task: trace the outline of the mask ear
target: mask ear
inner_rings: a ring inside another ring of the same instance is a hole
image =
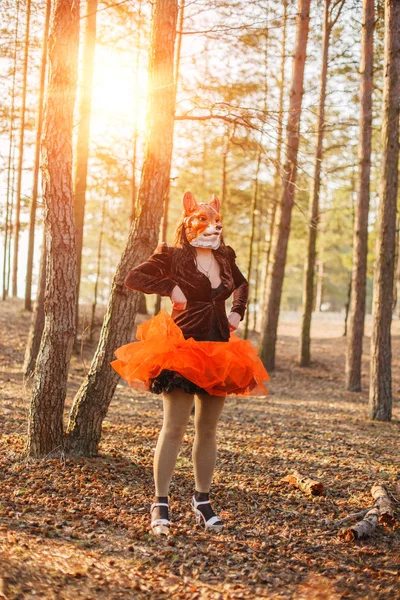
[[[198,207],[198,204],[196,200],[191,192],[185,192],[183,196],[182,201],[184,209],[185,214],[188,215],[195,211]]]
[[[210,204],[208,205],[215,209],[218,214],[220,211],[220,205],[221,207],[220,201],[216,194],[213,194],[211,198],[211,201],[207,204]]]

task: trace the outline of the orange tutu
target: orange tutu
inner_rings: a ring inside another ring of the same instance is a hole
[[[157,315],[138,326],[136,335],[139,342],[133,342],[120,347],[115,352],[117,359],[109,364],[135,389],[149,390],[152,379],[156,378],[164,369],[176,372],[210,394],[223,396],[228,395],[264,395],[269,392],[263,383],[269,380],[268,374],[250,341],[241,339],[232,333],[228,342],[197,341],[192,338],[185,339],[181,330],[166,310],[161,310]]]

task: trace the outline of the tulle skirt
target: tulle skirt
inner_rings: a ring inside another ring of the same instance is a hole
[[[174,387],[181,387],[189,392],[205,392],[209,394],[221,396],[248,395],[266,395],[268,391],[264,384],[270,379],[268,374],[250,341],[241,339],[232,333],[228,342],[197,341],[192,338],[185,339],[181,330],[166,310],[161,310],[156,316],[146,321],[137,328],[137,342],[133,342],[120,347],[115,352],[117,359],[110,364],[132,388],[160,393],[163,388],[168,392]]]

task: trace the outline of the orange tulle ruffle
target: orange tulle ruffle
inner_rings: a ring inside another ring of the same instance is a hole
[[[115,352],[117,359],[110,364],[130,386],[136,389],[146,390],[150,389],[150,381],[158,376],[163,369],[175,371],[212,395],[266,395],[268,391],[264,384],[269,380],[268,374],[250,341],[241,339],[232,333],[228,342],[197,341],[192,338],[185,339],[181,330],[166,310],[161,310],[156,316],[146,321],[138,327],[136,336],[139,341],[130,343],[120,347]]]

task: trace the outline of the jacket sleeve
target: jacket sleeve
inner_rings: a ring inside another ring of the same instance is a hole
[[[146,261],[129,271],[124,281],[125,286],[132,290],[140,291],[147,294],[158,294],[162,296],[170,296],[173,289],[177,284],[170,276],[170,253],[167,244],[164,242],[157,246],[155,251]]]
[[[236,312],[241,315],[241,320],[243,320],[247,305],[249,290],[248,282],[238,267],[235,260],[236,254],[234,250],[229,246],[227,246],[229,253],[230,264],[235,288],[233,294],[233,300],[231,310],[230,312]]]

